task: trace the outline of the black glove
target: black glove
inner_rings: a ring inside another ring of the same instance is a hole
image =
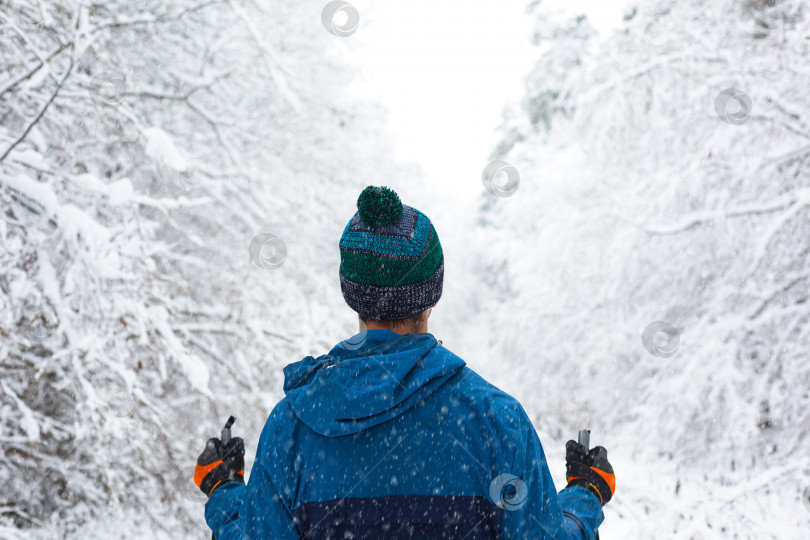
[[[195,484],[209,497],[215,488],[227,482],[239,482],[244,484],[244,455],[245,451],[243,438],[235,437],[224,444],[217,438],[208,439],[205,450],[198,456],[194,477]]]
[[[610,501],[615,491],[615,477],[613,469],[607,458],[607,450],[603,447],[597,446],[586,452],[585,447],[570,439],[566,444],[567,482],[567,487],[576,486],[582,486],[587,488],[597,495],[603,506]]]

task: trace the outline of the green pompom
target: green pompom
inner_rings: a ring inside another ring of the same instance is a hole
[[[403,207],[399,197],[392,189],[385,187],[368,186],[361,193],[357,201],[357,206],[360,217],[366,225],[372,228],[376,228],[383,225],[395,223],[399,221],[403,213]]]

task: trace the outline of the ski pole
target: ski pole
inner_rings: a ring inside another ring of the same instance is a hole
[[[221,444],[223,445],[228,442],[231,438],[231,427],[235,421],[235,417],[231,415],[227,421],[224,427],[221,431]],[[211,540],[216,540],[214,532],[212,532]]]
[[[587,453],[589,449],[590,430],[580,430],[578,433],[578,443],[584,447]]]
[[[221,445],[227,443],[231,438],[231,427],[235,421],[235,416],[230,416],[224,427],[221,431]]]
[[[589,449],[590,445],[590,430],[580,430],[578,433],[578,443],[583,446],[586,452],[586,454]],[[596,531],[595,540],[599,540],[600,536],[598,531]]]

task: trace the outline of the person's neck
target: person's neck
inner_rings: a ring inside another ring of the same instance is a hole
[[[361,322],[360,327],[360,331],[371,330],[390,330],[399,334],[402,335],[413,333],[428,333],[428,326],[426,320],[424,323],[413,326],[389,327],[385,327],[373,324],[366,325]]]

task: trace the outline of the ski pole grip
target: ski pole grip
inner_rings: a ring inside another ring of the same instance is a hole
[[[231,438],[231,427],[235,421],[235,416],[230,416],[224,427],[221,431],[221,443],[224,444],[228,442]]]
[[[227,443],[231,438],[231,427],[235,421],[235,417],[231,415],[226,423],[224,427],[221,431],[221,445]],[[211,540],[216,540],[215,534],[212,531]]]
[[[590,449],[590,430],[580,430],[578,433],[578,443],[584,447],[586,451]]]
[[[587,452],[589,450],[590,442],[590,430],[580,430],[578,433],[578,443],[584,447]],[[596,531],[595,540],[600,540],[600,536],[598,531]]]

